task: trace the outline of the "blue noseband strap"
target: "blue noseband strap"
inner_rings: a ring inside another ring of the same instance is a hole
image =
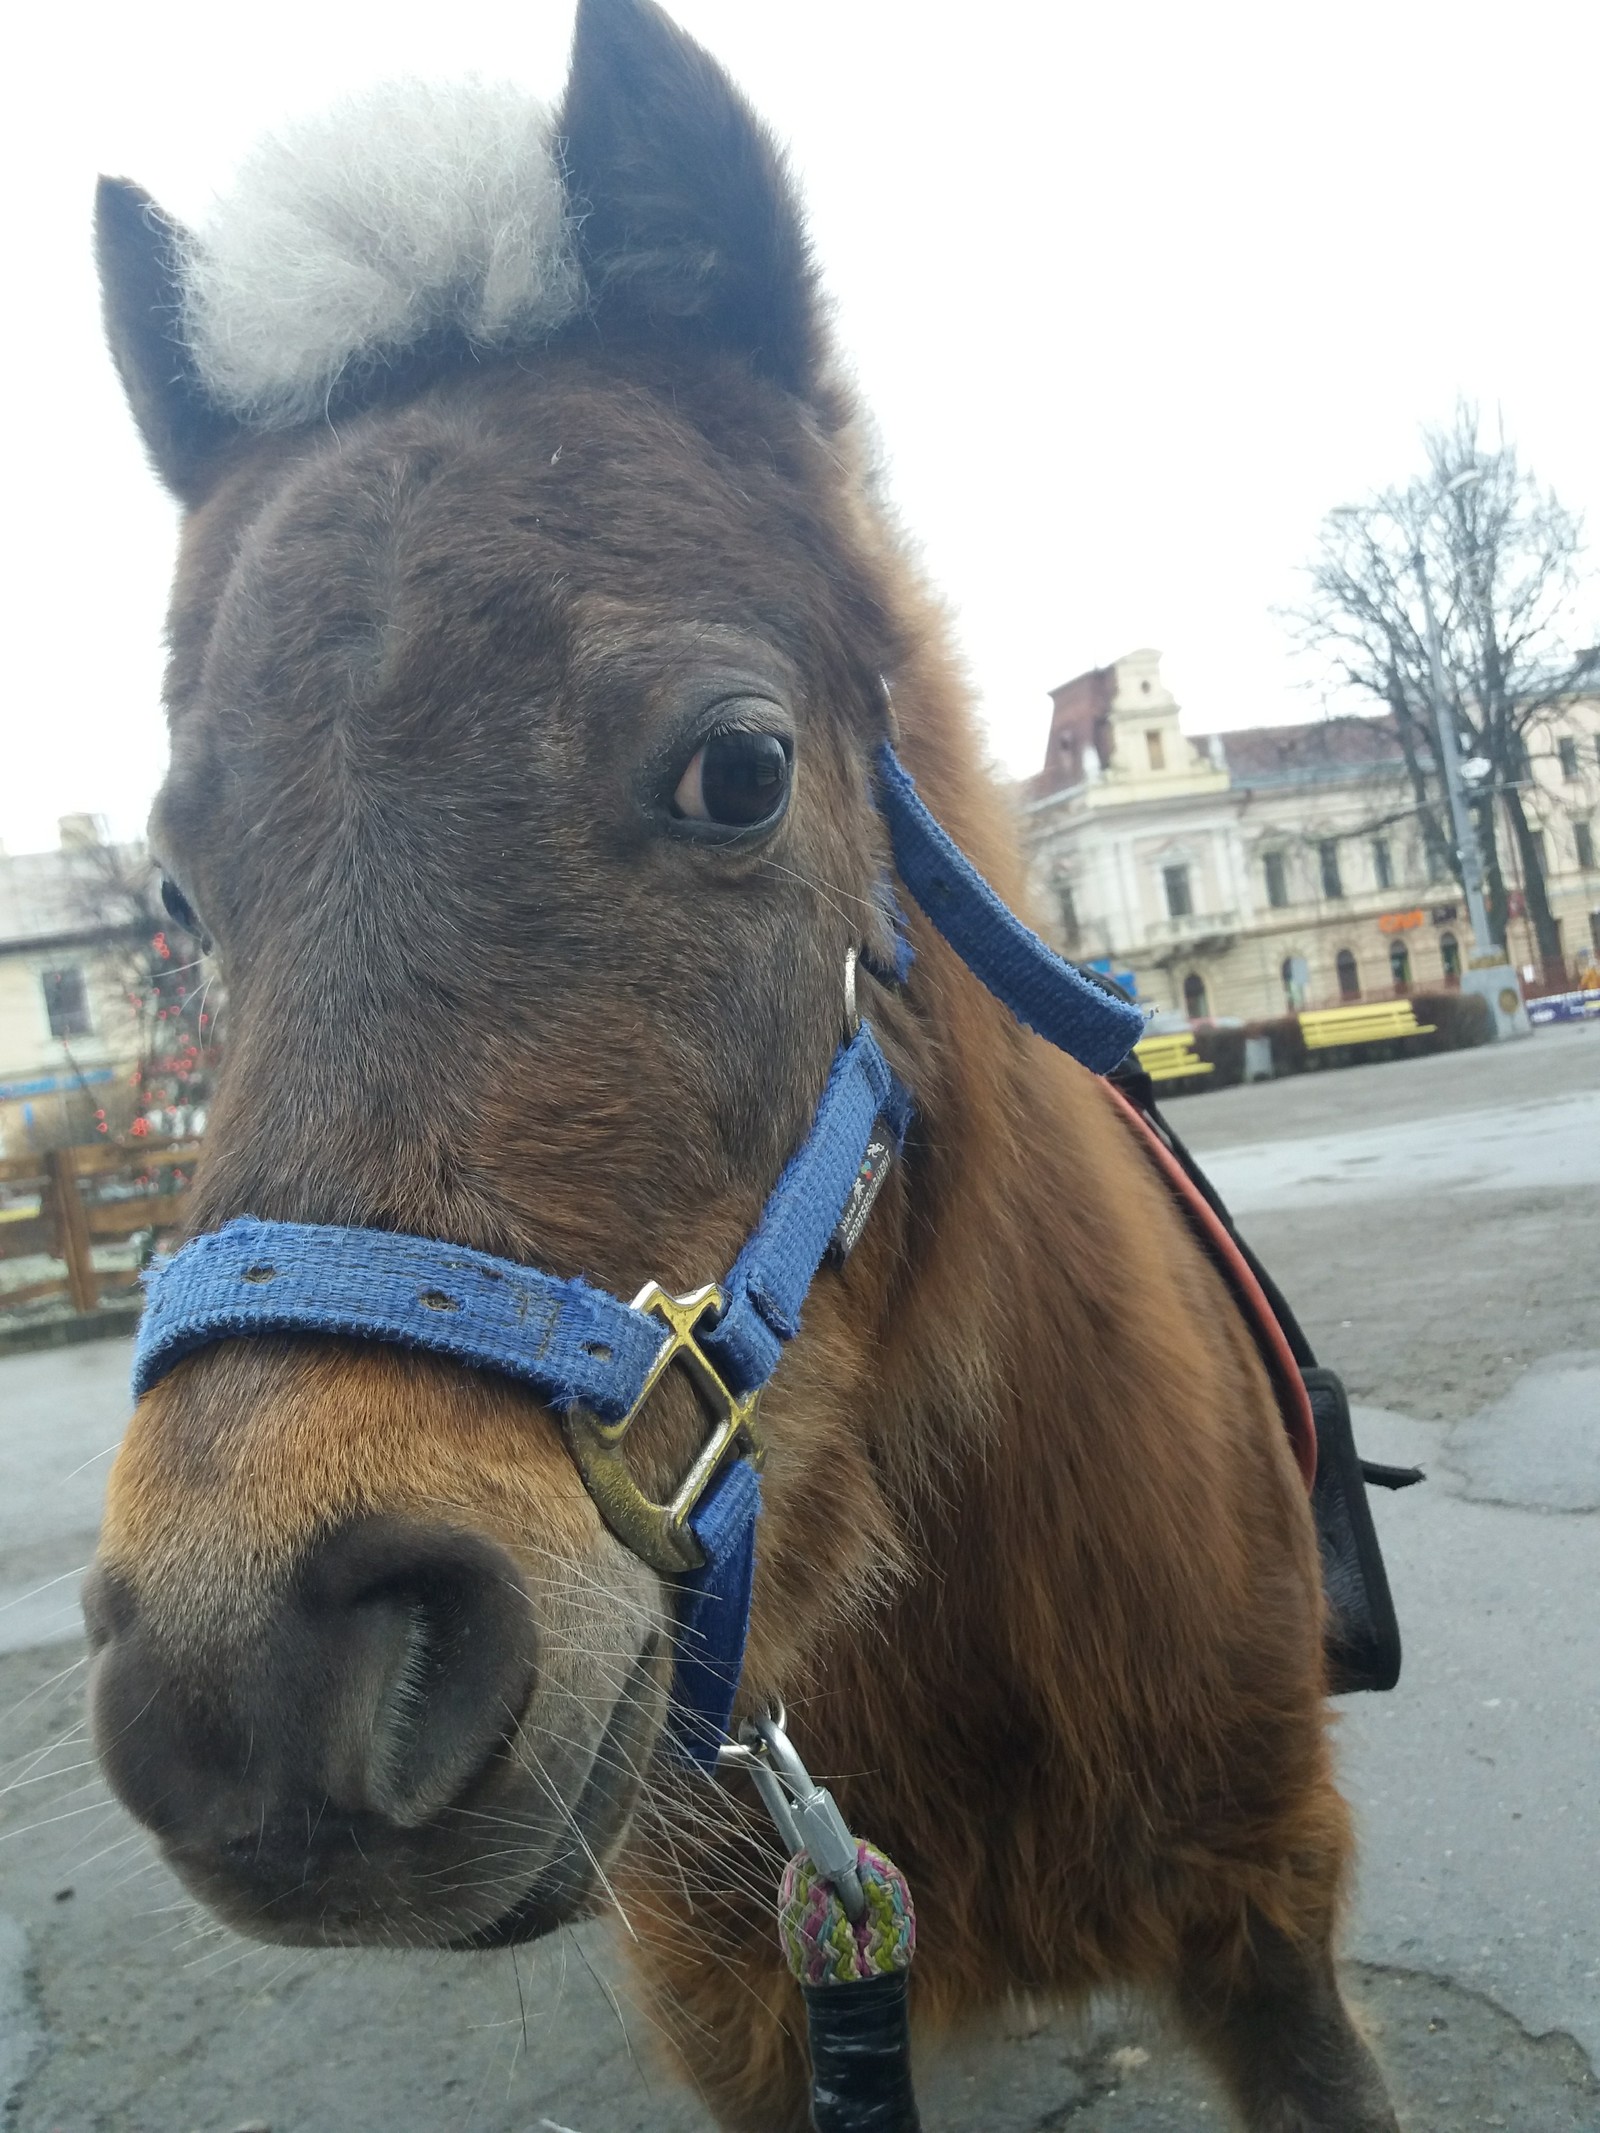
[[[233,1337],[290,1333],[337,1335],[418,1349],[517,1379],[560,1415],[580,1408],[608,1423],[630,1415],[673,1336],[658,1317],[580,1279],[563,1279],[470,1248],[379,1230],[241,1219],[192,1240],[149,1272],[134,1361],[133,1392],[139,1398],[176,1364],[205,1346]],[[836,1231],[854,1240],[888,1149],[900,1149],[913,1107],[865,1024],[837,1051],[809,1133],[785,1168],[723,1286],[724,1308],[702,1336],[703,1351],[734,1394],[752,1394],[769,1380],[799,1327],[803,1303]],[[877,755],[878,794],[902,882],[974,974],[1023,1022],[1097,1072],[1124,1058],[1143,1027],[1138,1009],[1090,984],[1008,911],[932,817],[887,743]],[[680,1755],[709,1768],[727,1731],[747,1636],[760,1489],[755,1468],[744,1457],[729,1460],[688,1518],[705,1563],[679,1579],[672,1737]],[[909,949],[895,961],[903,981]]]
[[[192,1240],[148,1275],[132,1376],[136,1398],[195,1350],[230,1337],[292,1332],[340,1335],[421,1349],[518,1379],[559,1412],[579,1405],[612,1422],[630,1412],[669,1337],[660,1320],[581,1279],[564,1279],[483,1252],[389,1231],[242,1219]],[[836,1053],[811,1130],[783,1172],[724,1286],[726,1309],[704,1342],[738,1392],[765,1384],[799,1326],[801,1307],[854,1187],[876,1122],[882,1118],[899,1146],[910,1116],[911,1102],[889,1067],[870,1027],[863,1025]]]
[[[668,1336],[660,1322],[581,1280],[564,1280],[479,1251],[388,1231],[243,1219],[192,1240],[148,1276],[134,1362],[133,1389],[136,1398],[195,1350],[233,1336],[319,1332],[417,1348],[518,1379],[559,1410],[582,1404],[610,1421],[628,1412]]]

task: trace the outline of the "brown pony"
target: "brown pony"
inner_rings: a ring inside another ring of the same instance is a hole
[[[173,899],[213,936],[230,995],[231,1048],[191,1206],[195,1232],[245,1213],[450,1239],[630,1295],[651,1277],[680,1292],[725,1271],[811,1119],[839,1035],[845,955],[879,941],[886,842],[868,778],[890,678],[905,762],[955,838],[1012,900],[1023,892],[1006,806],[987,778],[941,620],[879,507],[854,408],[831,360],[797,209],[771,142],[714,64],[645,0],[584,0],[560,120],[435,99],[414,169],[362,176],[408,138],[395,112],[322,183],[304,142],[256,220],[193,240],[125,183],[101,188],[101,255],[111,343],[153,462],[187,509],[171,622],[172,767],[153,820]],[[943,2024],[1005,1996],[1135,1985],[1171,2006],[1255,2127],[1377,2133],[1395,2121],[1338,1993],[1330,1951],[1350,1856],[1349,1819],[1329,1774],[1317,1544],[1266,1375],[1240,1317],[1097,1081],[1017,1027],[921,922],[903,991],[862,976],[863,1007],[917,1106],[911,1137],[847,1266],[823,1271],[764,1405],[769,1451],[742,1711],[781,1695],[807,1758],[907,1873],[920,1905],[919,2020]],[[672,1591],[602,1524],[548,1411],[512,1381],[395,1348],[301,1335],[228,1341],[190,1357],[141,1400],[115,1469],[90,1608],[98,1748],[116,1788],[193,1890],[241,1931],[291,1943],[497,1946],[616,1900],[644,1990],[721,2124],[770,2132],[805,2122],[804,2021],[773,1944],[773,1857],[745,1791],[684,1774],[659,1751],[672,1659]],[[636,1435],[646,1484],[669,1490],[703,1429],[692,1390],[669,1377]],[[513,177],[461,187],[472,230],[441,203],[441,138]]]

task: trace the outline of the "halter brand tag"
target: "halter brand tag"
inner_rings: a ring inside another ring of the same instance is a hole
[[[894,1134],[880,1115],[874,1122],[871,1133],[843,1210],[830,1238],[829,1252],[841,1266],[854,1250],[894,1158],[896,1142]]]

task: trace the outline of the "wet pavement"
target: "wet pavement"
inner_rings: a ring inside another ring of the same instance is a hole
[[[1421,1193],[1445,1194],[1560,1190],[1600,1186],[1600,1091],[1585,1091],[1530,1103],[1511,1113],[1487,1109],[1274,1141],[1219,1151],[1209,1164],[1231,1209],[1240,1219],[1267,1209],[1307,1211]]]
[[[1346,1980],[1394,2083],[1407,2133],[1600,2133],[1600,1368],[1600,1028],[1578,1027],[1486,1051],[1346,1070],[1186,1099],[1170,1107],[1303,1317],[1320,1353],[1352,1383],[1363,1450],[1426,1467],[1429,1486],[1375,1503],[1406,1640],[1405,1677],[1393,1695],[1345,1700],[1338,1753],[1364,1837]],[[250,1947],[202,1921],[98,1782],[82,1746],[76,1581],[91,1548],[103,1478],[125,1414],[126,1342],[0,1359],[0,1885],[0,2094],[16,2133],[532,2133],[705,2133],[695,2102],[651,2073],[648,2030],[614,1985],[614,1943],[598,1925],[528,1953],[467,1958],[301,1953]],[[999,2033],[927,2060],[920,2082],[928,2133],[1187,2133],[1227,2117],[1187,2058],[1126,2010],[1099,2008],[1085,2027],[1018,2007]]]

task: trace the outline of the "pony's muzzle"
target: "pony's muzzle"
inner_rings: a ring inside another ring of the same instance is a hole
[[[192,1638],[113,1569],[95,1571],[84,1599],[94,1659],[92,1710],[97,1749],[115,1790],[207,1897],[239,1920],[252,1905],[296,1910],[300,1890],[341,1911],[362,1909],[363,1859],[380,1874],[425,1848],[439,1821],[490,1793],[538,1683],[539,1636],[532,1603],[515,1560],[487,1537],[399,1517],[368,1517],[319,1542],[267,1615],[245,1610],[233,1625],[215,1609]]]

